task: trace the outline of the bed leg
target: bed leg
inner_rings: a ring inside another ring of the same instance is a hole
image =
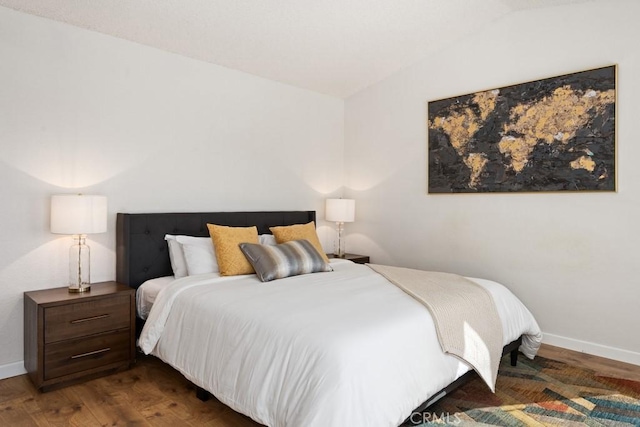
[[[204,402],[208,401],[211,396],[211,394],[206,390],[200,387],[196,386],[196,397],[200,400]]]
[[[510,358],[511,366],[515,366],[517,365],[518,355],[518,349],[516,348],[510,352]]]

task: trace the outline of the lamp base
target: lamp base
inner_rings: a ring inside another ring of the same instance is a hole
[[[70,293],[80,293],[87,292],[91,289],[90,270],[90,247],[85,243],[86,239],[86,235],[77,235],[73,237],[76,241],[75,244],[70,247],[69,264],[69,278],[68,287]]]
[[[334,256],[337,258],[344,258],[345,254],[345,242],[343,237],[344,223],[342,222],[336,222],[337,228],[337,236],[336,240],[334,244]]]

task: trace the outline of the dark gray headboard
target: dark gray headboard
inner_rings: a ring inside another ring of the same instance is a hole
[[[195,236],[208,236],[207,223],[230,226],[257,226],[259,234],[269,234],[269,227],[297,224],[304,224],[315,220],[315,211],[276,211],[272,212],[224,212],[202,213],[179,213],[117,214],[116,241],[116,256],[117,262],[116,281],[136,288],[148,279],[172,275],[167,244],[164,239],[165,234],[177,234]]]

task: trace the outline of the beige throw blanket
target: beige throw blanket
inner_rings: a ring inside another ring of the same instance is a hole
[[[441,346],[444,352],[454,355],[471,366],[488,385],[492,391],[495,391],[496,378],[503,347],[503,338],[502,325],[493,299],[488,291],[479,285],[461,276],[446,273],[432,272],[388,266],[367,264],[368,266],[428,308],[434,321]]]

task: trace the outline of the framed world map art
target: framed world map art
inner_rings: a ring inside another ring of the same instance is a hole
[[[549,191],[616,191],[616,127],[615,123],[616,101],[616,65],[434,101],[428,102],[428,193],[532,192]]]

